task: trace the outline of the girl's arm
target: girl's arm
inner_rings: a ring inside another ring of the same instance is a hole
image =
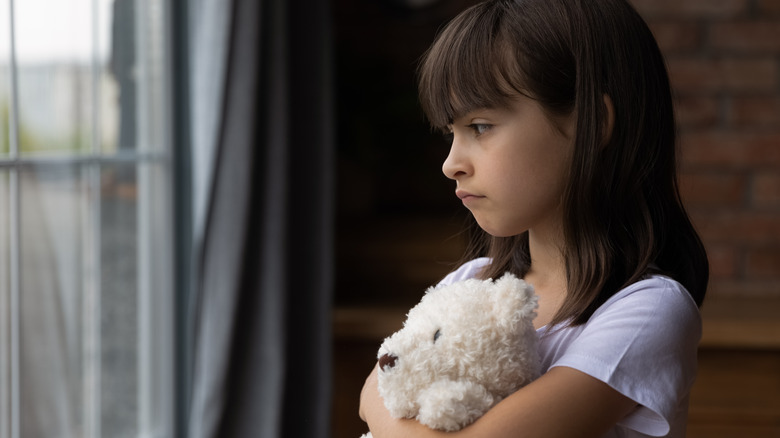
[[[553,368],[536,380],[500,402],[473,424],[457,432],[447,433],[432,430],[414,420],[392,419],[377,390],[376,366],[367,379],[361,394],[360,417],[367,422],[374,438],[406,437],[410,438],[441,437],[521,437],[525,438],[600,437],[635,408],[637,404],[601,381],[572,368],[564,367]]]

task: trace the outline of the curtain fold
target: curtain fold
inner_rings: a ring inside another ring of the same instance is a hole
[[[234,0],[230,7],[231,15],[219,128],[213,152],[213,169],[202,235],[195,236],[201,243],[198,276],[199,295],[195,323],[192,399],[188,437],[324,437],[329,435],[330,375],[330,314],[333,278],[334,164],[330,27],[327,0]]]

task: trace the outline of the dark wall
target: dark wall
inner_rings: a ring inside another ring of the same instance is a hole
[[[430,129],[418,103],[416,77],[418,62],[443,24],[474,0],[442,0],[430,6],[415,9],[390,0],[333,0],[337,66],[338,217],[337,304],[372,302],[416,302],[422,289],[439,278],[459,256],[461,247],[447,248],[447,238],[457,233],[463,221],[464,209],[454,196],[454,184],[441,174],[441,165],[449,149],[441,134]],[[411,281],[404,280],[404,269],[424,269],[432,264],[434,269],[416,275]],[[361,284],[384,284],[367,295]]]

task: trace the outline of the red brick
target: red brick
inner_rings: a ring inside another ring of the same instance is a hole
[[[754,245],[767,245],[780,244],[780,213],[768,212],[740,212],[723,210],[718,212],[691,211],[691,216],[696,228],[707,246],[715,244]]]
[[[780,52],[780,20],[744,21],[737,22],[719,23],[713,23],[711,28],[710,39],[710,43],[713,48],[720,51],[724,51],[733,50],[741,53],[750,52]]]
[[[772,248],[765,248],[748,251],[746,261],[746,275],[750,278],[776,278],[780,279],[780,246]]]
[[[760,207],[780,207],[780,172],[762,172],[754,175],[752,200],[755,206]]]
[[[726,167],[731,169],[744,168],[780,167],[780,131],[763,132],[745,131],[698,131],[681,133],[681,161],[684,166]]]
[[[721,18],[732,17],[744,14],[748,8],[748,0],[631,0],[631,2],[643,17],[647,18],[652,17],[688,17]]]
[[[776,96],[757,96],[753,97],[736,97],[732,100],[728,118],[729,124],[739,127],[775,127],[780,126],[780,97]]]
[[[680,180],[680,187],[682,196],[687,207],[695,208],[704,207],[735,207],[744,205],[746,189],[746,179],[742,174],[719,172],[686,172],[681,173]]]
[[[655,21],[648,23],[659,46],[664,54],[691,51],[697,49],[701,46],[702,34],[701,26],[697,23],[693,22],[679,22]]]
[[[765,14],[780,14],[780,0],[758,0],[758,6],[760,13]]]
[[[776,92],[780,80],[780,68],[776,59],[768,58],[713,58],[699,59],[679,57],[668,61],[669,72],[673,88],[678,93],[711,93],[727,91]]]
[[[725,246],[711,245],[706,248],[709,261],[711,278],[716,279],[728,279],[735,278],[739,271],[740,259],[739,250],[732,246]]]
[[[716,125],[719,121],[720,117],[720,103],[718,99],[712,97],[692,96],[686,96],[675,99],[675,107],[678,124],[683,129],[695,127],[708,127]]]

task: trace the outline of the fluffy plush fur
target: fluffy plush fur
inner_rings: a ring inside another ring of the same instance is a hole
[[[473,422],[501,400],[538,376],[540,371],[537,349],[537,338],[532,321],[536,315],[537,299],[531,286],[509,273],[495,281],[471,279],[428,290],[421,301],[409,313],[402,329],[385,339],[379,350],[378,390],[391,414],[397,418],[413,418],[434,429],[452,431],[458,430]],[[370,433],[362,438],[372,437]]]

